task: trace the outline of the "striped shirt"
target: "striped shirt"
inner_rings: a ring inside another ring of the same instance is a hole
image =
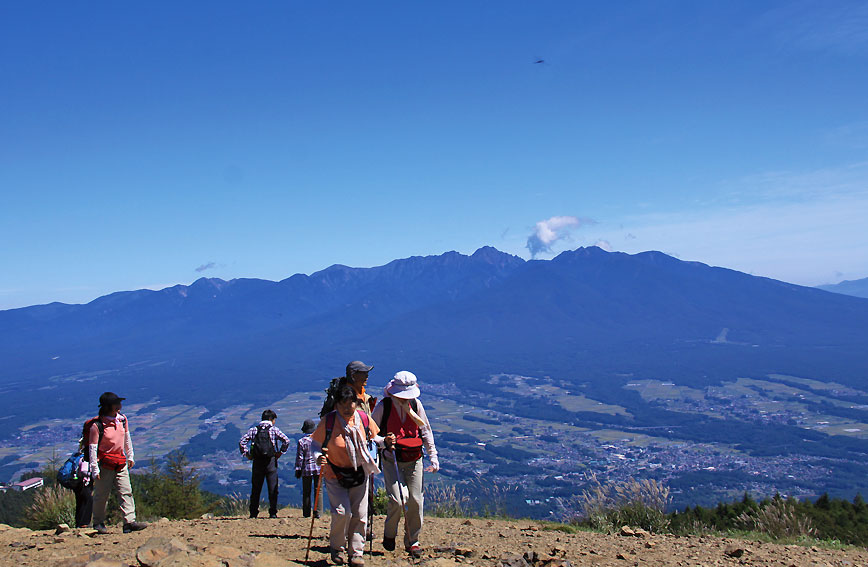
[[[314,453],[311,447],[312,439],[310,434],[303,437],[298,441],[295,468],[296,472],[301,472],[303,476],[315,476],[320,474],[320,468],[316,463]]]
[[[268,428],[269,434],[272,444],[275,449],[277,458],[286,453],[291,440],[278,428],[270,421],[264,420],[249,429],[239,442],[239,446],[242,456],[248,457],[249,453],[249,446],[255,437],[259,427],[264,427]],[[278,440],[281,441],[280,447],[278,450]]]

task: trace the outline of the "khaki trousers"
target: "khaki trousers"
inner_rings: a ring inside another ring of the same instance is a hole
[[[106,516],[106,506],[112,487],[116,488],[120,502],[120,506],[125,523],[134,522],[136,518],[134,502],[129,473],[129,468],[125,466],[121,471],[116,471],[109,466],[104,465],[100,467],[100,477],[94,481],[93,508],[93,525],[104,524]]]
[[[332,550],[347,551],[348,557],[363,556],[366,533],[368,506],[368,484],[371,478],[367,476],[365,482],[359,486],[351,488],[342,488],[336,480],[323,478],[326,487],[330,503],[331,515],[330,545]]]
[[[411,462],[397,462],[400,471],[401,481],[405,488],[405,502],[407,509],[405,521],[404,540],[405,549],[418,544],[423,522],[423,461],[421,459]],[[398,480],[395,467],[395,461],[390,451],[384,451],[381,466],[384,475],[385,489],[388,495],[387,514],[384,529],[384,538],[396,538],[402,511]]]

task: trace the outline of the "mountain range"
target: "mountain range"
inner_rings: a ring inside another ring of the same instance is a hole
[[[485,246],[469,256],[456,253],[401,259],[373,269],[335,265],[311,275],[298,274],[281,281],[202,278],[187,286],[113,293],[82,305],[52,304],[0,311],[0,413],[5,415],[41,390],[52,390],[34,411],[52,415],[77,414],[104,390],[114,390],[139,399],[183,400],[216,409],[241,398],[253,402],[273,398],[276,392],[302,391],[342,373],[347,362],[358,358],[375,365],[381,378],[408,368],[430,383],[451,382],[479,389],[489,375],[505,372],[558,378],[590,385],[599,400],[622,399],[625,377],[663,378],[699,388],[737,377],[775,373],[814,377],[864,387],[868,346],[868,300],[828,292],[677,259],[655,251],[631,255],[590,247],[564,252],[550,260],[525,260]]]
[[[846,280],[836,284],[832,284],[817,286],[819,289],[863,298],[868,298],[868,277],[856,280]]]

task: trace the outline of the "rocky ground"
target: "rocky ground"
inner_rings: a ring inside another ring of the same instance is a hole
[[[533,521],[427,518],[423,534],[425,551],[421,559],[412,561],[402,551],[386,552],[376,538],[372,554],[365,557],[367,566],[404,567],[417,563],[424,567],[455,567],[460,564],[484,567],[547,567],[671,565],[676,566],[748,565],[813,566],[868,566],[868,550],[861,548],[840,550],[709,537],[633,534],[628,530],[616,535],[583,532],[571,534],[548,530]],[[214,518],[185,521],[163,521],[151,524],[145,531],[123,535],[119,526],[113,526],[109,535],[97,536],[91,530],[35,531],[0,526],[0,565],[20,567],[125,567],[285,567],[304,563],[310,520],[302,518],[299,510],[283,509],[278,519]],[[327,518],[315,522],[309,565],[315,567],[327,567],[329,563],[327,536],[328,522]],[[382,530],[383,518],[377,517],[374,525],[377,530]]]

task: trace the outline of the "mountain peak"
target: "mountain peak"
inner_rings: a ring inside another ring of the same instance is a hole
[[[494,265],[503,266],[524,264],[525,260],[517,256],[503,252],[491,246],[483,246],[475,251],[471,256],[473,259]]]

